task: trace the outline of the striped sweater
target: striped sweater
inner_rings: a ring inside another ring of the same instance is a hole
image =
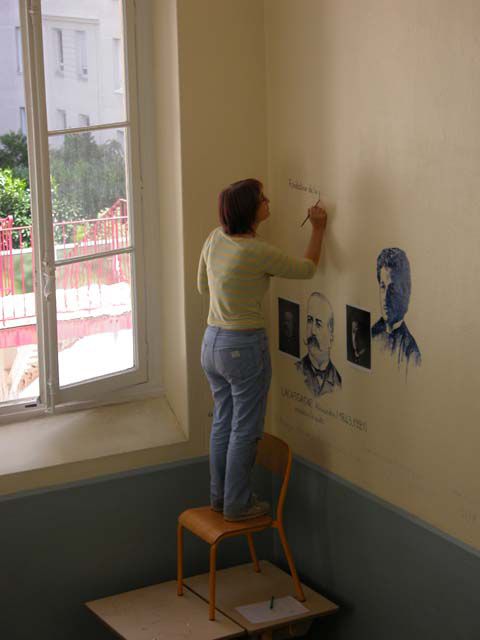
[[[208,236],[201,253],[198,270],[198,289],[200,293],[210,292],[210,306],[207,324],[228,329],[251,329],[264,327],[265,323],[262,308],[262,300],[269,286],[270,277],[275,276],[294,279],[309,279],[313,277],[316,267],[313,261],[306,258],[298,259],[289,256],[279,249],[257,237],[251,238],[230,237],[219,226]]]

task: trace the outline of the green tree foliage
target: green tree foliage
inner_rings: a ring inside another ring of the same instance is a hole
[[[125,198],[125,163],[122,145],[113,139],[99,145],[90,133],[64,135],[62,147],[51,147],[50,160],[53,217],[55,222],[65,222],[96,218],[115,203],[118,198]],[[20,133],[10,132],[0,137],[0,168],[2,169],[0,183],[0,217],[14,215],[14,226],[27,226],[31,224],[30,197],[28,178],[28,157],[26,137]],[[75,232],[73,225],[67,225],[65,241],[69,242],[75,239],[74,234],[80,231],[79,226]],[[26,246],[30,245],[29,233],[25,231],[22,235]],[[65,230],[57,229],[57,233],[64,234]],[[18,236],[14,244],[18,247]]]
[[[16,132],[11,131],[0,136],[0,169],[11,169],[14,177],[21,178],[28,182],[28,161],[27,138],[21,131]]]
[[[111,140],[101,144],[97,144],[94,137],[89,133],[65,135],[63,146],[52,150],[50,157],[50,166],[52,178],[54,216],[57,221],[88,219],[96,218],[101,210],[110,207],[119,198],[125,198],[125,164],[122,146],[117,141]]]
[[[0,217],[4,218],[12,214],[14,222],[12,226],[19,227],[29,227],[31,223],[30,200],[30,193],[26,179],[14,177],[12,169],[0,169]],[[22,232],[23,242],[24,246],[30,246],[30,230],[25,228]],[[19,248],[19,232],[14,232],[13,237],[13,243],[15,248]]]

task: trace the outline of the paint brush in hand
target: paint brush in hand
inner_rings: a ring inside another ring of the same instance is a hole
[[[309,216],[310,214],[308,213],[306,218],[305,219],[301,224],[300,226],[303,227],[306,222],[309,218]],[[321,199],[319,198],[315,204],[314,206],[317,206],[320,202]]]

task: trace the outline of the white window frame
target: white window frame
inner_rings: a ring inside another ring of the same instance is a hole
[[[120,128],[125,131],[125,152],[128,159],[127,189],[131,242],[128,248],[111,252],[116,255],[127,253],[131,256],[132,278],[132,322],[134,337],[134,367],[129,370],[108,375],[60,388],[58,374],[57,322],[55,287],[55,269],[61,267],[66,261],[56,261],[52,229],[50,172],[49,165],[49,138],[62,133],[57,130],[48,131],[45,87],[42,32],[41,0],[20,0],[20,9],[24,54],[24,72],[29,135],[28,139],[33,231],[37,248],[35,259],[37,330],[39,349],[40,395],[37,402],[37,408],[29,413],[62,411],[125,400],[130,390],[132,397],[138,396],[139,387],[146,386],[144,394],[152,394],[148,387],[147,345],[145,294],[145,280],[143,259],[142,196],[142,180],[140,160],[135,43],[135,0],[123,0],[124,45],[126,89],[126,117],[124,121],[64,130],[68,133],[106,129],[116,130]],[[27,410],[23,399],[0,406],[0,420],[6,416],[26,417]],[[92,254],[92,260],[105,254]]]
[[[77,29],[75,32],[76,64],[77,62],[77,75],[79,79],[88,80],[88,50],[87,46],[88,38],[86,30]]]

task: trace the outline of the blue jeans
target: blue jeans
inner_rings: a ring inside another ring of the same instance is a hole
[[[268,392],[271,379],[271,365],[267,337],[264,329],[242,330],[228,330],[208,325],[202,342],[201,363],[209,382],[214,400],[214,409],[210,445],[210,489],[212,506],[223,509],[224,515],[232,517],[240,515],[250,506],[252,498],[251,477],[256,454],[257,441],[262,437]]]

